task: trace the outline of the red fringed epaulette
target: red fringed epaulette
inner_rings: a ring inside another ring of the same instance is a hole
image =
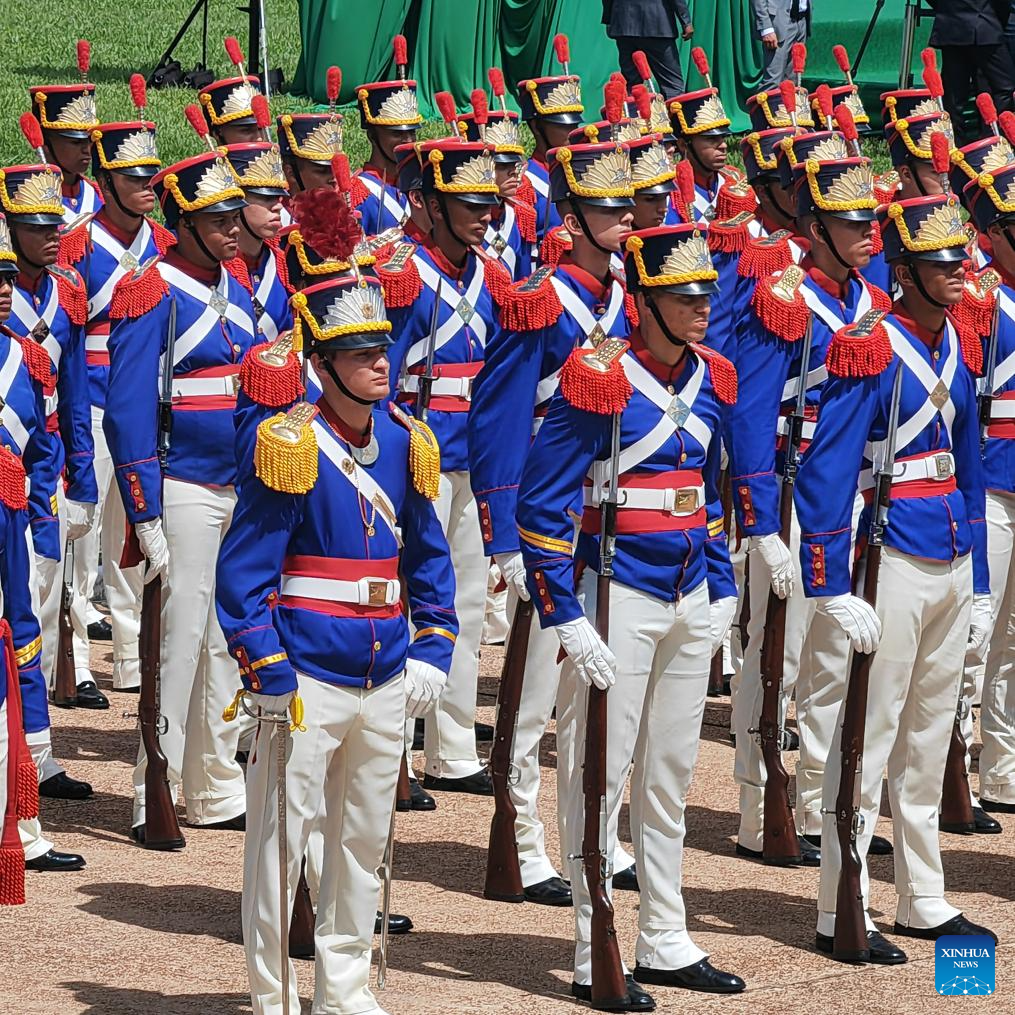
[[[163,298],[169,295],[169,288],[158,270],[158,256],[153,256],[129,274],[124,276],[114,288],[110,302],[109,315],[111,319],[136,318],[154,309]]]
[[[738,262],[737,272],[741,277],[760,279],[765,278],[777,272],[785,271],[794,261],[792,249],[790,245],[792,234],[789,230],[777,230],[767,236],[749,240]]]
[[[863,280],[867,289],[871,299],[872,309],[887,313],[892,311],[893,303],[890,296],[879,287]]]
[[[950,309],[950,314],[960,332],[966,331],[979,337],[989,335],[992,324],[996,288],[1001,282],[1001,276],[993,267],[988,267],[977,273],[972,271],[967,272],[962,300]]]
[[[984,356],[983,343],[981,337],[967,328],[961,327],[956,321],[956,326],[962,358],[968,368],[973,374],[978,376],[982,374],[984,365]]]
[[[382,283],[385,303],[388,308],[402,308],[410,305],[421,295],[423,284],[412,256],[416,248],[414,244],[404,241],[396,247],[393,256],[383,264],[378,262],[374,269]]]
[[[501,325],[506,329],[514,331],[532,331],[556,324],[564,308],[551,281],[555,268],[546,264],[535,271],[529,278],[517,283],[513,282],[507,270],[497,261],[490,259],[484,262],[484,281],[497,306]]]
[[[640,323],[640,316],[638,312],[636,302],[632,293],[625,291],[624,300],[624,308],[628,321],[632,328],[636,326]]]
[[[23,510],[27,508],[26,483],[26,476],[24,466],[20,457],[4,446],[0,446],[0,501],[11,510]]]
[[[43,346],[30,338],[18,335],[5,326],[0,326],[1,330],[20,345],[23,360],[27,370],[32,379],[45,387],[55,382],[53,364],[48,352]]]
[[[351,179],[349,198],[353,208],[357,208],[369,197],[371,193],[358,175],[354,175]]]
[[[755,213],[758,204],[756,195],[752,187],[743,179],[731,179],[729,175],[724,172],[727,181],[719,190],[715,200],[715,219],[720,220],[728,220],[745,211]]]
[[[883,372],[893,358],[893,352],[889,336],[882,322],[886,314],[880,310],[870,310],[857,321],[836,331],[829,345],[825,363],[829,373],[842,377],[860,378],[874,376]]]
[[[286,257],[277,239],[266,241],[268,246],[272,250],[275,260],[275,265],[277,274],[280,281],[286,290],[291,294],[294,290],[291,284],[288,271],[288,265]]]
[[[520,203],[529,205],[534,208],[537,202],[535,189],[528,175],[523,174],[516,191],[515,200]]]
[[[876,256],[883,252],[883,241],[881,233],[880,223],[876,221],[871,222],[872,230],[871,238],[872,248],[871,256]]]
[[[282,332],[272,343],[261,343],[248,350],[241,363],[239,373],[239,382],[243,391],[251,400],[267,407],[278,408],[289,406],[303,394],[300,362],[293,351],[293,340],[291,331]]]
[[[49,266],[48,270],[56,281],[60,306],[64,309],[73,324],[82,326],[87,322],[88,304],[87,291],[82,277],[75,269],[58,264]]]
[[[629,347],[629,343],[623,339],[607,338],[591,351],[578,346],[563,364],[559,377],[559,389],[564,398],[575,407],[581,410],[601,415],[609,415],[622,412],[629,402],[633,390],[621,363],[621,358]]]
[[[761,322],[769,332],[787,341],[793,342],[799,340],[805,334],[810,311],[800,291],[806,273],[797,265],[790,265],[778,275],[759,280],[752,297],[751,304]]]
[[[726,404],[732,405],[736,403],[738,390],[738,380],[735,366],[731,361],[716,351],[698,343],[691,343],[690,348],[707,363],[709,370],[712,387],[719,399]]]
[[[231,260],[223,262],[223,266],[234,279],[238,283],[252,295],[254,291],[247,264],[241,255],[238,255]]]
[[[93,216],[89,217],[74,228],[61,234],[59,244],[58,263],[71,266],[83,259],[90,244],[90,236],[88,226]]]
[[[172,232],[156,221],[149,219],[148,221],[152,231],[154,241],[157,249],[160,255],[164,255],[173,246],[177,243],[177,239]]]
[[[519,233],[524,241],[528,243],[533,243],[537,242],[536,213],[534,207],[517,199],[511,202],[515,215]]]
[[[709,249],[713,254],[724,253],[742,253],[750,242],[751,238],[748,226],[754,218],[753,212],[743,211],[728,220],[715,220],[709,224],[707,239]]]
[[[556,266],[560,261],[564,254],[570,251],[572,247],[571,235],[562,224],[546,231],[540,249],[540,262],[545,265]]]

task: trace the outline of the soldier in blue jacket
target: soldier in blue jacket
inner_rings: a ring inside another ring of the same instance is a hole
[[[680,882],[686,796],[697,751],[710,660],[732,621],[736,597],[717,489],[722,418],[736,397],[736,373],[728,360],[698,344],[705,334],[715,279],[704,234],[696,224],[637,231],[627,239],[626,273],[640,322],[628,341],[613,339],[574,351],[561,369],[559,387],[525,464],[518,495],[517,520],[529,591],[542,627],[554,630],[573,670],[576,735],[562,850],[567,858],[575,906],[576,932],[573,996],[591,1000],[590,900],[582,866],[584,798],[578,768],[584,758],[587,686],[608,690],[605,856],[612,855],[625,782],[631,772],[631,820],[641,893],[635,972],[624,1004],[608,1010],[649,1011],[655,1004],[635,981],[722,993],[743,991],[742,979],[715,969],[688,935]],[[610,484],[613,425],[619,426],[619,507],[608,646],[588,618],[596,616],[596,572],[600,567],[600,505]]]
[[[966,652],[980,653],[989,634],[990,605],[984,517],[984,489],[974,372],[980,368],[981,352],[976,336],[960,335],[947,312],[963,298],[966,239],[954,196],[933,195],[895,202],[879,211],[886,255],[903,294],[888,317],[873,314],[858,327],[837,329],[829,344],[819,418],[801,468],[795,497],[800,526],[800,560],[802,588],[820,615],[837,623],[856,651],[875,652],[870,673],[859,806],[862,821],[857,841],[865,905],[868,897],[867,850],[877,819],[885,769],[895,834],[896,934],[933,940],[943,935],[990,934],[945,901],[938,828],[942,780]],[[859,577],[851,574],[855,489],[862,491],[865,506],[856,531],[861,542],[869,529],[872,493],[878,469],[892,467],[891,502],[880,568],[876,609],[851,591]],[[835,827],[835,802],[840,780],[841,709],[824,776],[822,853],[816,941],[819,951],[832,952],[840,856]],[[907,955],[880,934],[867,916],[868,961],[879,964],[905,963]],[[887,429],[894,403],[898,406],[894,461],[885,462]]]
[[[236,462],[233,418],[240,361],[256,339],[255,313],[250,295],[223,266],[236,255],[243,192],[223,155],[209,151],[163,169],[153,182],[167,225],[176,231],[178,241],[162,259],[151,258],[117,283],[111,302],[110,367],[104,429],[131,533],[123,563],[147,560],[146,577],[163,574],[161,713],[168,725],[160,741],[169,763],[169,781],[175,795],[182,782],[190,822],[198,826],[243,828],[244,799],[243,773],[235,759],[238,730],[223,724],[220,712],[231,696],[233,668],[214,609],[214,561],[235,507]],[[161,474],[157,451],[160,382],[163,369],[172,369],[172,434],[165,477]],[[135,797],[131,836],[144,843],[144,777],[146,762],[142,749],[134,775]],[[172,344],[172,362],[166,367],[165,357]]]
[[[382,1014],[368,986],[380,864],[392,815],[406,714],[413,718],[430,710],[446,685],[457,633],[454,578],[447,544],[433,506],[440,482],[439,450],[431,431],[388,400],[390,329],[378,280],[357,275],[316,284],[294,295],[295,339],[309,355],[322,392],[315,404],[300,403],[271,417],[242,397],[239,427],[257,426],[252,452],[240,465],[242,497],[218,558],[217,609],[249,701],[262,714],[304,716],[306,725],[294,732],[287,772],[289,906],[300,874],[300,861],[314,832],[323,835],[316,941],[315,1009]],[[281,1006],[280,923],[278,873],[275,752],[262,725],[248,772],[248,814],[243,885],[243,930],[254,1012],[275,1014]],[[260,368],[255,352],[245,365],[245,386]],[[297,984],[291,969],[291,1004],[299,1007]]]

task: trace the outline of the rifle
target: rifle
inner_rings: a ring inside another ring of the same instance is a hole
[[[141,609],[139,650],[141,682],[138,718],[146,759],[145,786],[145,848],[166,851],[182,848],[185,843],[180,830],[175,804],[168,780],[168,762],[159,742],[160,735],[166,732],[167,722],[161,714],[161,617],[162,579],[159,575],[144,586]],[[177,304],[174,297],[170,304],[167,347],[159,394],[158,415],[157,454],[161,471],[164,477],[171,440],[173,355],[176,337]]]
[[[69,566],[72,558],[72,542],[67,539],[64,552],[64,561],[62,581],[63,585],[58,620],[58,649],[56,658],[52,700],[54,705],[65,708],[75,707],[77,701],[75,668],[73,646],[73,629],[71,612],[74,595],[73,578],[73,568]]]
[[[869,677],[874,654],[861,653],[854,650],[846,689],[841,739],[841,771],[835,806],[836,833],[840,849],[841,863],[837,894],[833,957],[844,962],[866,962],[869,957],[861,879],[862,865],[856,844],[865,824],[860,810],[862,770]],[[899,364],[894,382],[883,459],[876,475],[872,512],[867,543],[863,555],[865,565],[862,596],[872,607],[876,605],[881,558],[891,499],[891,487],[894,469],[903,366]]]
[[[302,862],[300,875],[294,896],[289,931],[288,949],[290,958],[313,958],[315,951],[315,930],[316,918],[306,878],[306,862],[305,857]]]
[[[764,794],[763,858],[766,864],[786,867],[800,862],[800,847],[789,799],[789,776],[782,759],[783,731],[781,702],[784,673],[786,619],[788,599],[781,599],[769,588],[760,664],[763,696],[758,733],[766,770]],[[790,546],[793,510],[793,496],[799,464],[813,328],[813,316],[808,321],[802,348],[802,361],[794,411],[788,416],[780,499],[780,537],[786,546]]]
[[[724,645],[720,644],[711,660],[707,694],[711,697],[721,696],[724,692],[725,684],[723,664],[724,660]],[[728,534],[732,510],[731,483],[728,469],[723,469],[720,475],[718,484],[723,511],[723,532]]]
[[[586,881],[591,900],[591,995],[593,1007],[601,1009],[626,1003],[628,992],[614,924],[614,912],[606,887],[606,881],[612,874],[612,858],[607,851],[607,692],[593,685],[588,690],[585,751],[583,776],[584,824],[582,855]],[[609,638],[610,592],[616,544],[617,487],[619,475],[620,431],[620,413],[615,413],[612,421],[610,482],[601,502],[600,570],[597,581],[596,629],[605,643]]]
[[[939,818],[940,827],[947,832],[966,834],[975,832],[975,822],[966,767],[966,742],[962,730],[961,723],[968,714],[968,705],[960,698],[951,733],[942,789],[942,799]]]
[[[438,329],[439,309],[442,297],[443,278],[439,278],[436,292],[434,306],[432,314],[423,374],[420,376],[417,400],[417,413],[420,420],[425,423],[428,419],[429,407],[434,376],[433,369],[436,346],[436,334]]]
[[[978,415],[980,432],[981,452],[985,446],[991,418],[998,340],[999,316],[999,296],[995,293],[993,303],[991,323],[984,366],[984,375],[980,383],[980,390],[978,394]],[[994,276],[985,272],[982,280],[985,286],[995,290],[1000,281],[999,274],[995,282]]]
[[[525,901],[518,858],[515,831],[517,809],[511,797],[513,745],[523,687],[526,659],[534,611],[533,602],[519,598],[517,604],[504,660],[498,694],[495,733],[490,758],[490,769],[494,792],[495,809],[490,830],[484,898],[512,903]]]
[[[411,785],[408,770],[408,764],[403,750],[397,782],[396,791],[396,810],[403,811],[411,810]]]

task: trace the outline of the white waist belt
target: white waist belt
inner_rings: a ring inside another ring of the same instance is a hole
[[[532,421],[531,433],[533,437],[538,433],[546,417],[544,416],[535,416]]]
[[[368,577],[354,581],[308,577],[283,574],[281,578],[280,595],[308,599],[317,599],[363,606],[390,606],[398,602],[401,594],[400,581]]]
[[[801,439],[809,441],[813,439],[816,427],[816,420],[805,419],[802,424],[801,431]],[[779,436],[786,437],[788,432],[789,417],[783,416],[779,416],[777,426],[777,433]]]
[[[925,457],[906,461],[896,461],[894,465],[892,485],[910,482],[927,480],[943,482],[947,481],[955,475],[955,463],[951,452],[939,452]],[[859,490],[871,490],[875,484],[872,470],[867,469],[860,474]]]
[[[53,394],[45,396],[44,401],[44,413],[47,418],[58,410],[58,395],[55,390]]]
[[[85,345],[86,351],[97,352],[107,352],[109,335],[107,334],[86,334]]]
[[[172,394],[174,398],[185,397],[189,398],[196,397],[233,396],[237,393],[239,375],[231,374],[223,377],[174,378],[172,384]]]
[[[1002,400],[996,398],[992,401],[990,420],[995,421],[1015,418],[1015,400],[1008,399]]]
[[[456,396],[471,400],[474,377],[438,377],[433,379],[430,390],[431,395],[442,396]],[[402,388],[403,393],[419,393],[422,379],[419,375],[409,374],[403,379]]]
[[[618,491],[618,508],[624,509],[665,511],[677,516],[693,514],[705,505],[705,490],[703,485],[689,487],[660,489],[625,487],[620,487]],[[605,493],[604,489],[586,485],[584,489],[584,503],[586,507],[600,508]]]

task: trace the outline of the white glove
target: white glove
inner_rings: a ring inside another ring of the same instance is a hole
[[[530,600],[530,595],[525,583],[526,571],[520,550],[507,553],[495,554],[494,559],[508,586],[513,589],[519,598],[525,601]]]
[[[262,714],[274,716],[283,716],[288,712],[289,706],[296,692],[292,691],[277,695],[272,695],[253,692],[248,692],[249,703],[259,709]]]
[[[983,660],[988,644],[992,629],[992,609],[991,598],[989,594],[973,594],[972,607],[967,654],[979,660]]]
[[[781,600],[791,595],[795,584],[795,574],[789,549],[778,534],[750,537],[750,549],[758,551],[769,570],[772,589]]]
[[[587,618],[583,616],[576,620],[559,625],[554,628],[565,652],[574,664],[579,678],[589,685],[593,685],[602,690],[608,690],[615,683],[616,658],[610,649]]]
[[[144,577],[144,584],[148,583],[156,577],[167,574],[169,559],[169,553],[161,518],[135,523],[135,529],[142,551],[147,559],[148,564]]]
[[[408,718],[415,719],[426,715],[433,708],[447,683],[447,674],[430,664],[411,658],[407,660],[405,673],[406,713]]]
[[[96,504],[81,502],[68,499],[65,502],[66,533],[69,540],[74,541],[88,533],[92,527],[94,519]]]
[[[724,642],[734,618],[738,601],[736,597],[725,597],[710,604],[710,618],[711,654],[713,657]]]
[[[881,621],[873,607],[862,598],[848,593],[818,599],[817,610],[834,619],[850,640],[855,651],[872,654],[878,647],[882,631]]]

